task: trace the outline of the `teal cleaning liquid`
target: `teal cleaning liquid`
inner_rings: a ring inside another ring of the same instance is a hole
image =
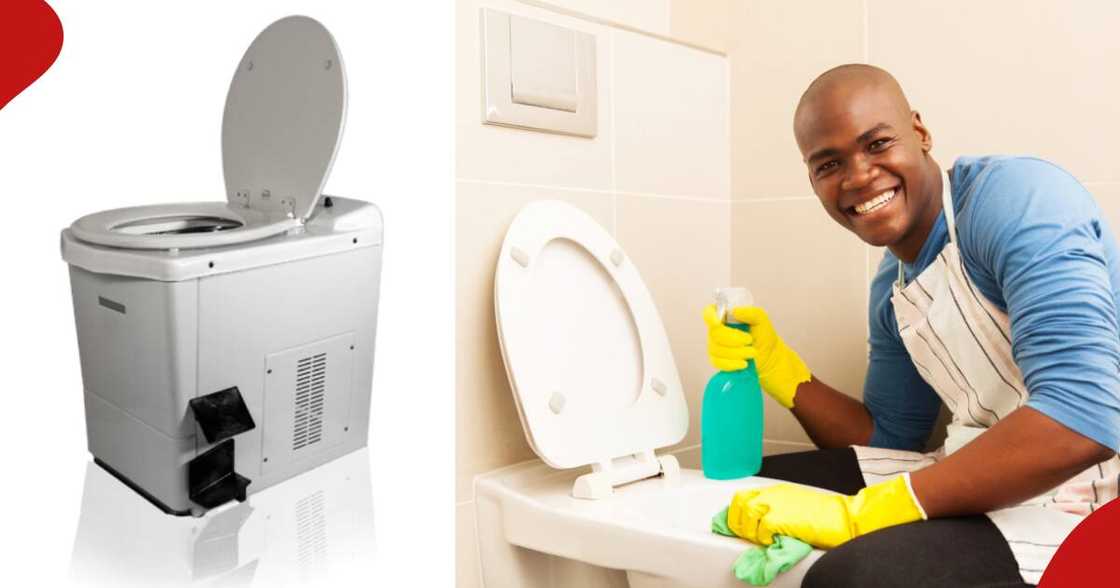
[[[713,479],[735,479],[756,475],[761,467],[763,430],[763,413],[762,394],[754,361],[750,360],[746,368],[738,371],[721,371],[712,376],[705,389],[702,404],[701,440],[702,467],[705,477]],[[730,327],[749,332],[748,324],[728,323]]]

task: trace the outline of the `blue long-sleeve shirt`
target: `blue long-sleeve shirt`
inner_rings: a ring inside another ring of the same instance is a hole
[[[1010,316],[1012,355],[1022,374],[1029,394],[1028,404],[1065,426],[1114,450],[1120,447],[1120,249],[1091,194],[1068,173],[1051,163],[1028,157],[959,158],[950,171],[958,244],[968,277],[988,300]],[[870,360],[863,399],[875,423],[871,446],[920,450],[928,439],[942,401],[919,376],[899,335],[891,302],[892,284],[897,278],[897,258],[887,250],[871,286],[869,310],[870,330]],[[903,266],[907,283],[928,267],[948,241],[948,227],[942,211],[914,263]]]

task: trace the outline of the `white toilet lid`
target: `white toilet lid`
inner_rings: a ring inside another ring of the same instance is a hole
[[[636,268],[608,232],[583,211],[560,201],[539,201],[525,206],[511,224],[502,246],[495,277],[495,304],[501,350],[526,435],[534,451],[549,465],[558,468],[576,467],[652,450],[679,442],[688,430],[688,409],[665,329],[650,294]]]
[[[306,16],[292,16],[276,21],[261,32],[246,51],[233,77],[227,97],[222,126],[222,152],[227,198],[231,204],[249,207],[272,216],[282,216],[290,212],[294,218],[307,219],[316,205],[332,165],[341,136],[346,107],[346,82],[343,64],[334,39],[322,24]]]

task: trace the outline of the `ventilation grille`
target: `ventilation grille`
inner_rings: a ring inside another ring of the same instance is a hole
[[[293,450],[299,450],[322,440],[322,432],[327,363],[325,352],[300,359],[297,364],[293,438]]]

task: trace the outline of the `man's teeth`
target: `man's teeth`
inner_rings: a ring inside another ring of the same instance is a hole
[[[866,202],[856,205],[854,208],[857,213],[862,215],[873,211],[883,206],[895,196],[896,192],[895,190],[889,190]]]

